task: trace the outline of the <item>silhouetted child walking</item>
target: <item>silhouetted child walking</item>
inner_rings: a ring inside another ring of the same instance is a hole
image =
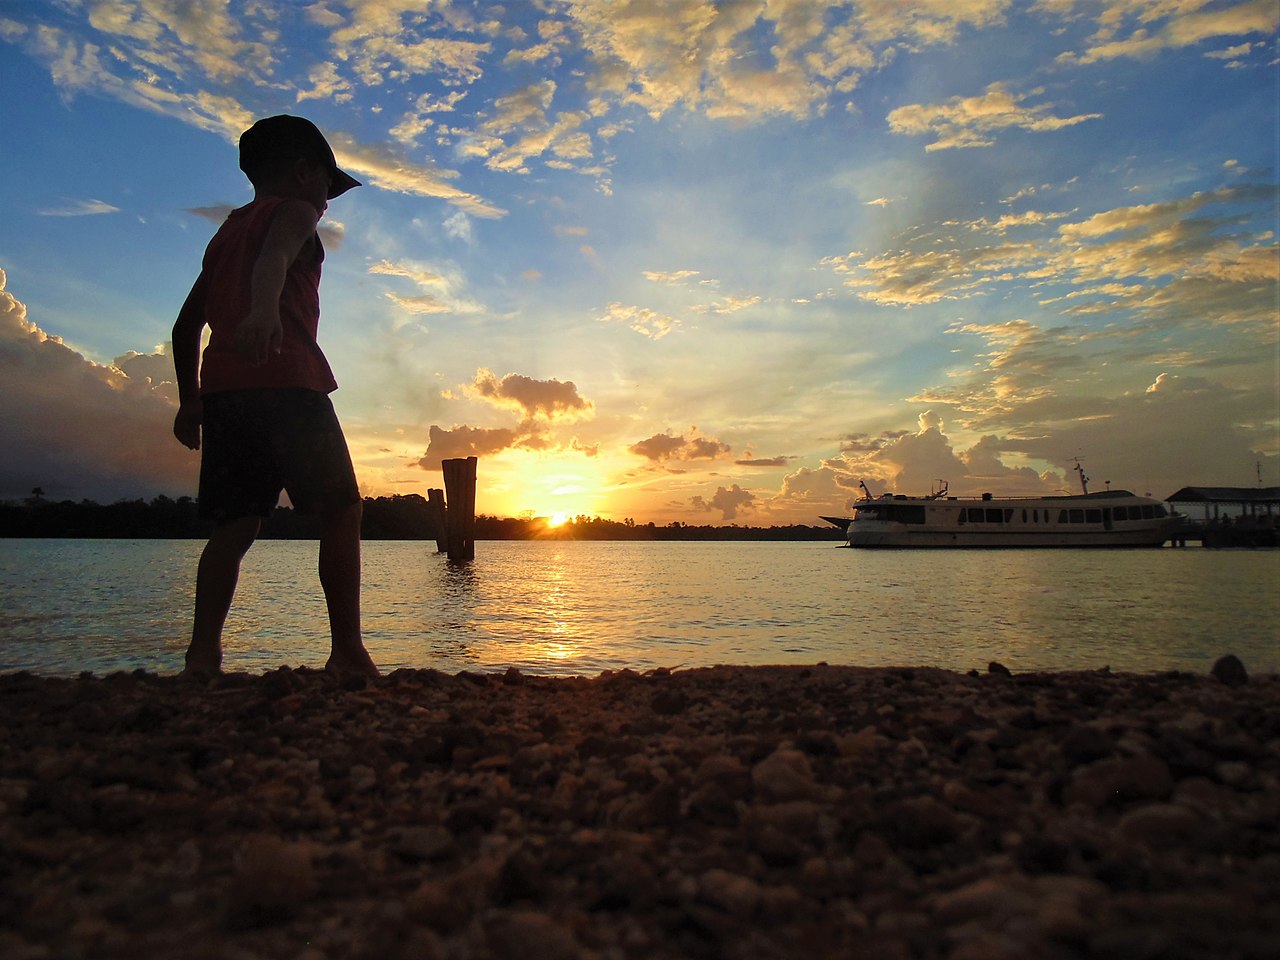
[[[201,271],[179,313],[171,337],[181,403],[173,433],[186,447],[202,450],[199,490],[200,514],[215,521],[215,530],[203,552],[198,567],[194,621],[184,674],[207,677],[221,672],[223,627],[237,584],[241,561],[285,489],[298,512],[316,514],[322,521],[318,568],[330,619],[332,647],[326,670],[377,677],[378,671],[363,645],[360,622],[360,535],[362,504],[345,439],[328,396],[338,386],[316,339],[320,313],[319,286],[324,251],[315,228],[329,201],[360,183],[338,168],[331,147],[311,121],[289,115],[259,119],[240,139],[240,166],[255,188],[254,201],[232,212],[206,248]],[[200,341],[206,323],[212,332],[201,362]]]

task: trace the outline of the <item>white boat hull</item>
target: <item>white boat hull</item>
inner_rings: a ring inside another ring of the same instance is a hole
[[[1160,502],[1121,491],[1073,497],[974,499],[889,496],[856,502],[855,516],[847,529],[847,545],[862,548],[1031,548],[1158,547],[1169,539],[1176,519]]]

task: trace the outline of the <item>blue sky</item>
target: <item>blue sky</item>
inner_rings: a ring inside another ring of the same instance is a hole
[[[1067,488],[1076,457],[1095,481],[1163,496],[1186,484],[1280,484],[1277,287],[1277,3],[1200,0],[902,0],[898,2],[534,2],[0,0],[0,120],[8,142],[0,193],[0,446],[0,497],[99,498],[194,494],[196,458],[169,436],[175,394],[165,341],[209,237],[226,211],[252,196],[236,164],[237,135],[257,117],[290,111],[315,119],[363,187],[333,202],[327,216],[321,340],[341,384],[336,398],[366,495],[419,492],[440,484],[441,457],[480,456],[479,510],[769,526],[846,512],[859,487],[919,494],[944,478],[955,493],[1033,493]]]

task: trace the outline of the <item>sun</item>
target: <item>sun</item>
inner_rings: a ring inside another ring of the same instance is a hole
[[[547,526],[552,528],[561,526],[569,520],[569,515],[563,512],[556,512],[551,515],[547,521]]]

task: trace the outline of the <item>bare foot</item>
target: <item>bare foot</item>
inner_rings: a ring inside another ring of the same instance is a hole
[[[366,650],[361,646],[357,651],[333,651],[325,667],[325,671],[342,676],[360,676],[369,679],[376,679],[381,677],[381,673]]]
[[[188,649],[185,658],[185,666],[180,676],[202,682],[206,682],[221,675],[221,650],[211,651],[203,651]]]

